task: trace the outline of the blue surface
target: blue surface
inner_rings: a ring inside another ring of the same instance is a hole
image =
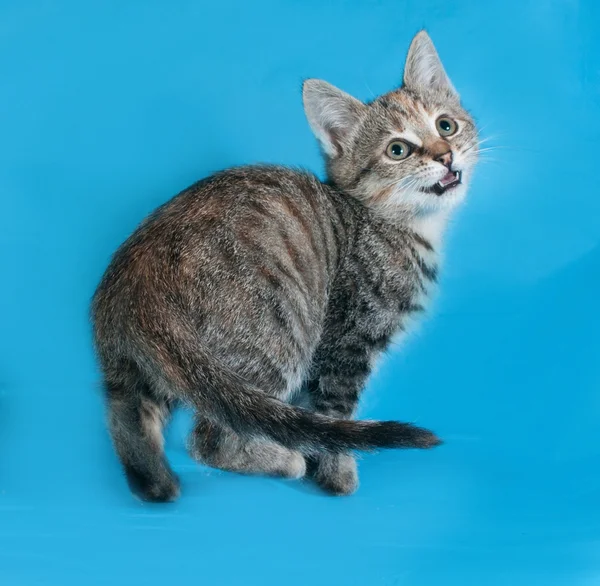
[[[592,586],[600,584],[600,397],[599,386],[600,202],[598,180],[600,13],[596,0],[480,0],[221,2],[6,0],[0,3],[0,239],[2,330],[0,360],[0,580],[1,586],[202,584],[245,585]],[[366,100],[400,82],[405,53],[414,32],[426,25],[453,81],[496,148],[480,166],[466,205],[451,230],[443,281],[436,310],[402,352],[392,352],[373,379],[363,405],[362,416],[409,419],[436,430],[448,443],[433,452],[386,452],[361,461],[361,489],[353,498],[327,498],[307,483],[242,477],[196,466],[182,447],[189,416],[178,416],[168,436],[168,455],[183,481],[183,497],[173,506],[145,506],[131,499],[106,434],[87,320],[88,300],[113,250],[149,211],[197,179],[221,167],[261,161],[303,165],[320,172],[322,163],[302,111],[299,89],[302,77],[319,76]]]

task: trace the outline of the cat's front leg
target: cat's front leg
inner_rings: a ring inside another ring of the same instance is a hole
[[[352,368],[341,368],[337,365],[334,369],[327,368],[321,376],[309,382],[307,388],[312,407],[316,412],[336,418],[351,419],[354,413],[362,390],[369,373],[369,361],[365,355],[365,361],[354,359]],[[359,483],[356,457],[351,453],[324,453],[316,456],[309,461],[309,471],[317,483],[325,490],[331,494],[338,495],[350,495],[357,490]]]

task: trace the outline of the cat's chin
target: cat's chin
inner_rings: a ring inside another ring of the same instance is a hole
[[[463,183],[458,183],[440,194],[430,188],[431,190],[424,191],[423,196],[424,201],[422,203],[423,212],[428,213],[434,213],[439,211],[450,210],[461,204],[465,198],[467,190],[467,186]]]
[[[423,194],[427,199],[429,204],[434,208],[447,210],[455,207],[462,203],[465,199],[472,174],[472,169],[468,167],[463,168],[450,173],[431,187],[429,192]],[[440,184],[442,184],[442,188],[440,190]]]
[[[450,212],[457,207],[464,201],[467,191],[467,186],[463,172],[461,183],[455,185],[451,188],[446,190],[442,194],[438,195],[430,188],[426,188],[413,191],[409,193],[397,192],[394,197],[387,201],[385,205],[380,208],[384,214],[389,215],[391,210],[394,210],[393,215],[400,217],[423,217],[433,215],[442,212]],[[378,205],[374,205],[374,209],[378,209]]]

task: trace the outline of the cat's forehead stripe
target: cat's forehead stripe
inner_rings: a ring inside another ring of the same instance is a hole
[[[404,126],[403,122],[407,121],[414,122],[420,122],[424,119],[429,119],[434,113],[421,101],[413,96],[405,90],[399,90],[387,94],[378,101],[390,113],[399,114],[400,120],[395,120],[397,125]]]
[[[419,147],[423,146],[423,142],[415,133],[410,130],[406,129],[399,129],[399,137],[405,139],[411,143]]]

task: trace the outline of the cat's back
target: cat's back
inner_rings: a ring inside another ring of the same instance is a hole
[[[301,227],[306,234],[311,221],[323,222],[331,217],[331,203],[328,196],[329,188],[310,173],[279,166],[244,166],[219,172],[196,183],[173,198],[150,215],[133,236],[147,239],[168,238],[169,234],[189,232],[194,229],[200,230],[203,235],[240,228],[245,224],[244,234],[250,234],[253,220],[268,219],[261,227],[263,236],[267,232],[281,229],[283,224],[289,227]]]
[[[306,172],[278,166],[248,166],[229,169],[202,180],[179,194],[151,214],[118,250],[99,287],[96,297],[109,295],[113,297],[125,292],[129,303],[136,290],[143,288],[146,296],[150,293],[189,296],[208,295],[213,289],[233,288],[241,294],[253,294],[261,286],[287,289],[310,296],[325,296],[331,272],[337,263],[344,222],[334,202],[335,194],[315,176]]]

